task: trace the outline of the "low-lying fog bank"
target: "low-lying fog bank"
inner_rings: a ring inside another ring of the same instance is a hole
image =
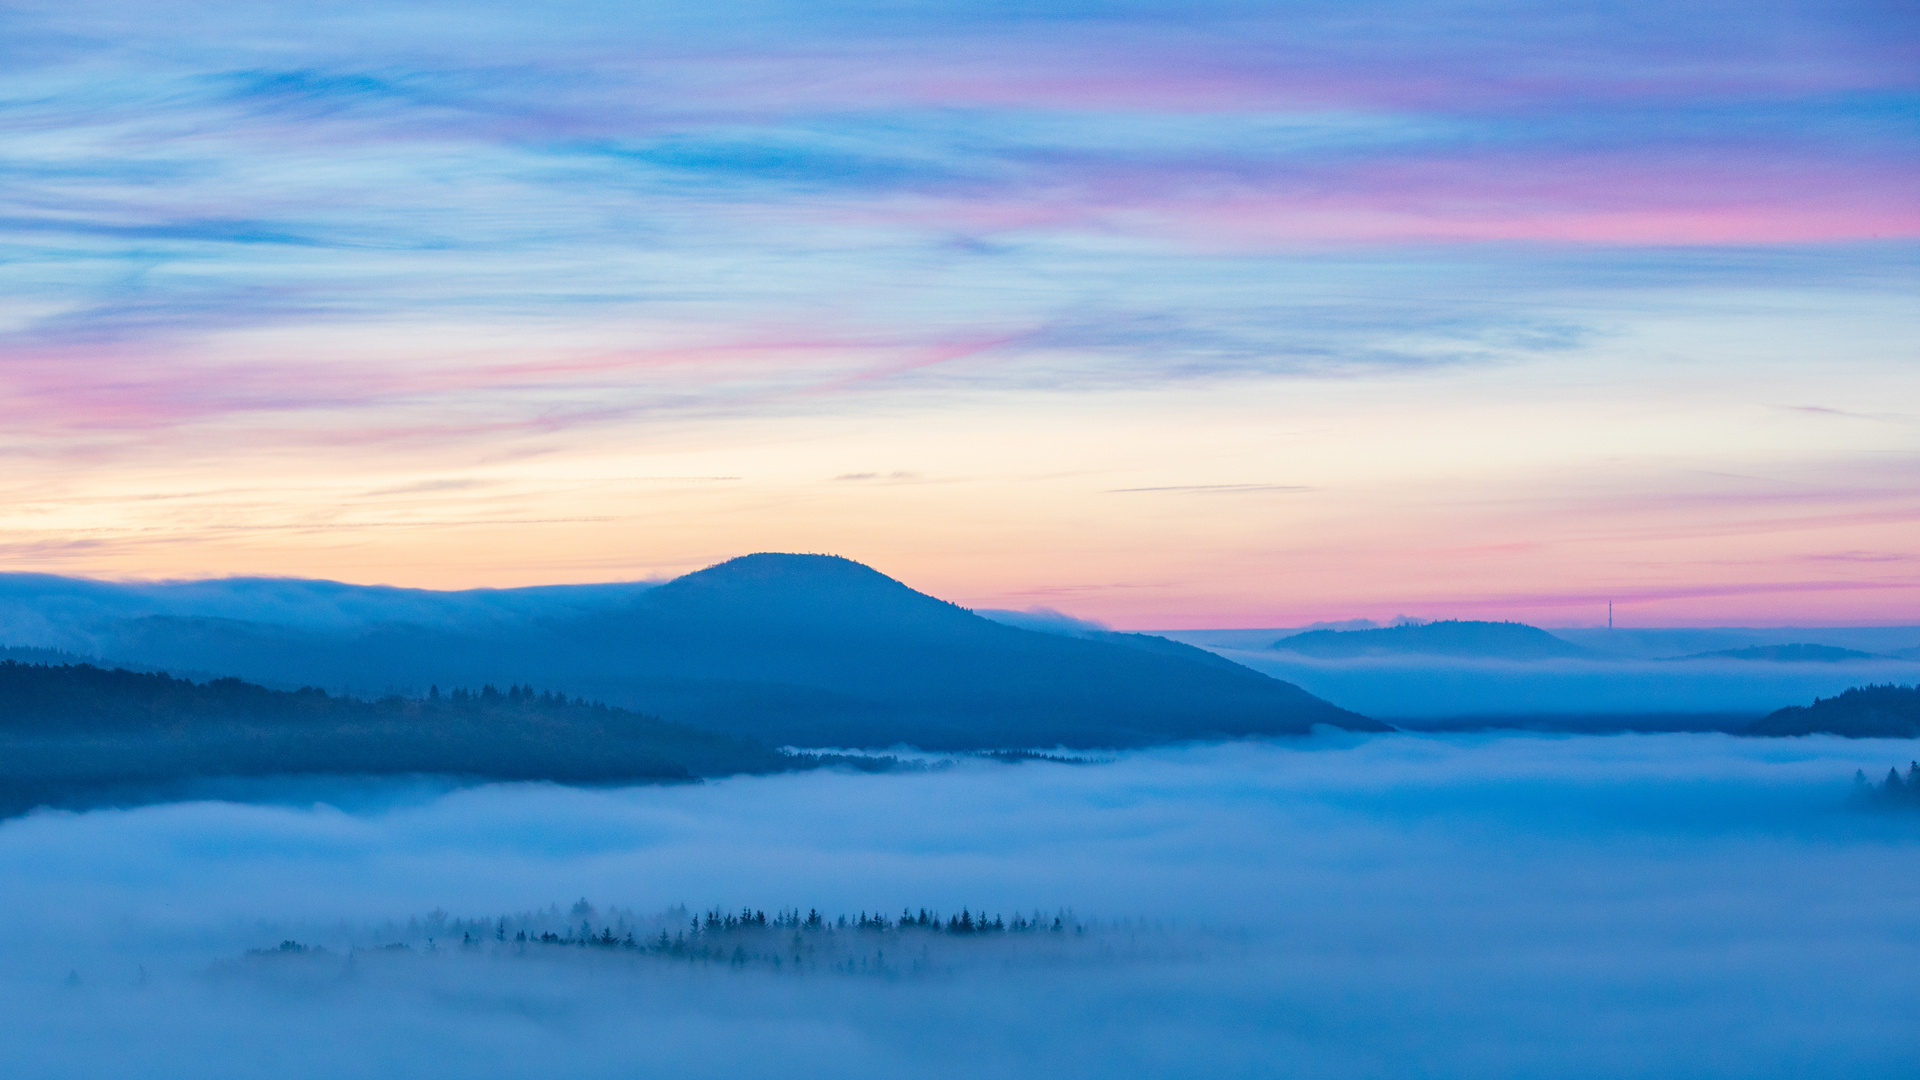
[[[33,1076],[1156,1076],[1852,1076],[1901,1074],[1918,1055],[1920,815],[1862,812],[1847,805],[1855,770],[1877,777],[1915,755],[1911,741],[1677,735],[1594,737],[1341,737],[1129,753],[1098,767],[965,761],[946,771],[871,776],[816,772],[684,786],[590,790],[510,784],[462,790],[378,783],[283,793],[303,804],[184,803],[120,811],[41,813],[0,823],[0,1004],[10,1018],[9,1068]],[[1003,929],[982,934],[779,925],[782,911],[884,915],[925,907],[1003,916]],[[698,957],[674,922],[745,907],[771,915]]]
[[[1349,709],[1400,725],[1457,717],[1656,714],[1713,717],[1701,726],[1717,729],[1753,720],[1786,706],[1808,704],[1817,697],[1832,697],[1853,686],[1920,683],[1920,661],[1881,659],[1835,663],[1792,663],[1726,659],[1675,661],[1601,658],[1575,658],[1529,661],[1418,656],[1320,660],[1269,650],[1215,649],[1221,656],[1298,686]]]

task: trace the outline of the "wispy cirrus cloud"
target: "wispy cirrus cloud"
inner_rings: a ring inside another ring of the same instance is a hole
[[[765,488],[707,509],[717,531],[766,520],[756,544],[830,548],[845,534],[918,552],[900,531],[931,516],[849,508],[909,486],[818,482],[874,462],[925,476],[993,476],[1005,486],[955,517],[1058,549],[1139,526],[1152,499],[1103,495],[1201,477],[1298,479],[1302,499],[1185,499],[1193,514],[1265,515],[1259,528],[1333,528],[1321,507],[1370,496],[1375,531],[1396,536],[1406,478],[1486,432],[1559,408],[1557,395],[1663,395],[1705,370],[1742,387],[1771,340],[1859,359],[1836,397],[1803,368],[1761,396],[1855,412],[1912,411],[1877,389],[1903,360],[1896,328],[1920,237],[1912,36],[1901,12],[1874,3],[1616,4],[1591,12],[1548,3],[1186,4],[759,2],[737,5],[338,3],[287,9],[214,0],[185,9],[79,2],[14,4],[0,32],[0,454],[43,470],[18,482],[96,508],[101,479],[168,464],[214,472],[251,461],[357,459],[372,471],[315,483],[315,492],[391,490],[477,462],[546,462],[559,474],[742,475],[836,502],[813,513]],[[1613,538],[1713,534],[1725,503],[1705,496],[1679,508],[1650,480]],[[1259,400],[1272,420],[1213,449],[1192,414],[1201,399],[1223,413]],[[128,536],[199,526],[133,514],[144,487],[84,526]],[[1488,484],[1475,506],[1513,501],[1518,453],[1458,463]],[[1592,463],[1635,454],[1647,431],[1606,422],[1590,431]],[[1813,499],[1788,499],[1741,537],[1782,536]],[[1806,313],[1802,331],[1741,337],[1758,312]],[[1335,450],[1275,449],[1303,430],[1361,432]],[[1097,474],[1074,498],[1023,499],[1026,485]],[[1343,525],[1335,539],[1286,547],[1336,560],[1364,548]],[[1800,431],[1787,454],[1830,464],[1870,452],[1828,453]],[[1057,512],[1080,523],[1029,531],[988,521]],[[1438,531],[1429,552],[1477,551],[1485,536]],[[288,484],[284,520],[327,516]],[[207,476],[153,478],[153,490],[222,488]],[[1661,435],[1677,470],[1711,453]],[[521,517],[555,521],[596,515],[556,504]],[[1876,454],[1901,454],[1899,426],[1884,424]],[[449,560],[410,552],[397,574]],[[1209,537],[1255,527],[1213,519]]]

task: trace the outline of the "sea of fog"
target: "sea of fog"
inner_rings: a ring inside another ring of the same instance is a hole
[[[1344,736],[1149,750],[1093,765],[964,761],[944,770],[896,775],[807,774],[620,789],[353,783],[255,784],[249,799],[33,815],[0,822],[0,1004],[9,1021],[0,1060],[15,1077],[282,1077],[1841,1077],[1911,1075],[1920,1046],[1920,819],[1848,808],[1855,768],[1877,775],[1916,756],[1912,742],[1738,739],[1721,735],[1533,736]],[[819,930],[780,964],[700,961],[646,950],[515,943],[508,928],[618,920],[652,934],[708,909],[1040,913],[1042,931],[969,936]]]
[[[1920,682],[1920,661],[1889,658],[1832,663],[1800,663],[1713,659],[1680,662],[1629,658],[1567,659],[1525,661],[1407,656],[1325,660],[1270,650],[1214,648],[1222,656],[1305,689],[1339,705],[1402,726],[1418,726],[1422,721],[1463,716],[1536,716],[1598,714],[1733,714],[1748,722],[1787,705],[1804,705],[1858,686],[1887,683],[1909,685]]]

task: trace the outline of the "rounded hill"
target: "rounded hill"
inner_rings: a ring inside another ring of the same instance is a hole
[[[1529,660],[1584,656],[1587,651],[1536,627],[1516,622],[1449,620],[1361,630],[1316,630],[1276,640],[1270,648],[1326,659],[1421,655],[1442,657]]]

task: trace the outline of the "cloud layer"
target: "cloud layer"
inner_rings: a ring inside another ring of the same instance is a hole
[[[1388,737],[1160,750],[1099,767],[977,764],[911,777],[816,775],[607,791],[511,786],[458,791],[385,786],[255,790],[278,802],[212,802],[16,819],[0,825],[7,907],[0,992],[17,1023],[11,1055],[44,1075],[404,1075],[624,1075],[649,1067],[697,1076],[1218,1075],[1421,1073],[1438,1076],[1836,1076],[1895,1071],[1912,1056],[1914,823],[1844,810],[1848,777],[1912,755],[1906,743],[1642,736],[1605,738]],[[432,910],[486,918],[582,897],[641,910],[784,905],[840,910],[1071,908],[1102,928],[1082,953],[1008,965],[990,951],[935,978],[792,977],[570,953],[545,959],[453,949],[339,967],[345,947],[385,943]],[[289,937],[336,950],[321,967],[223,963]]]
[[[1509,610],[1591,588],[1657,598],[1685,585],[1731,599],[1648,600],[1660,619],[1736,621],[1770,605],[1842,622],[1885,618],[1878,596],[1911,601],[1912,565],[1833,562],[1847,551],[1909,556],[1916,405],[1911,394],[1914,81],[1907,16],[1883,4],[1609,5],[1577,16],[1554,4],[1193,5],[756,4],[728,9],[577,1],[554,6],[331,3],[281,11],[229,5],[16,4],[6,16],[0,252],[0,395],[8,414],[0,554],[10,565],[139,576],[293,572],[421,585],[523,584],[652,576],[754,549],[839,550],[904,574],[953,564],[930,548],[1009,551],[933,585],[981,606],[1028,608],[1043,585],[1096,593],[1098,618],[1137,626],[1312,621],[1341,593],[1384,605],[1434,599],[1434,579]],[[1198,491],[1286,506],[1160,507]],[[913,481],[830,489],[831,478],[868,473]],[[1305,567],[1294,582],[1245,589],[1283,563]]]

